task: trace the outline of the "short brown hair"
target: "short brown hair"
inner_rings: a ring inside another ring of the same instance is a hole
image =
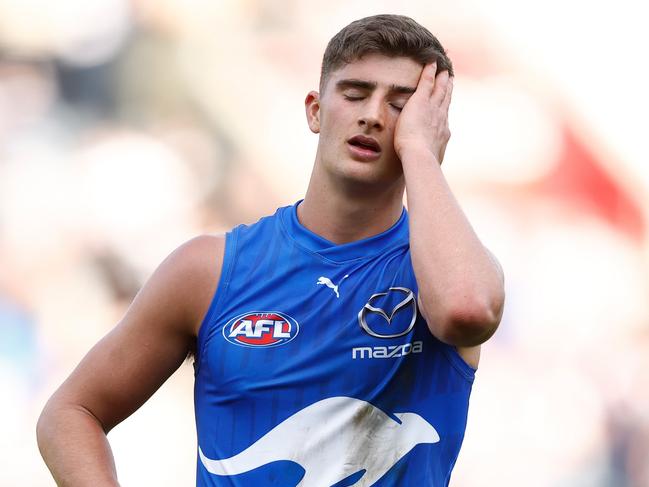
[[[346,26],[331,39],[326,48],[323,58],[320,81],[321,92],[331,72],[362,57],[367,54],[376,53],[392,57],[402,56],[410,58],[423,65],[437,60],[437,73],[447,70],[453,76],[452,64],[440,42],[430,31],[409,17],[399,15],[383,14],[363,18],[355,21]]]

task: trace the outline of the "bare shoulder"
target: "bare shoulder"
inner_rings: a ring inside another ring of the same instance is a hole
[[[47,406],[51,409],[66,407],[82,408],[98,420],[106,432],[140,407],[184,361],[195,345],[196,332],[213,296],[219,279],[225,239],[221,236],[205,236],[191,239],[174,250],[157,268],[136,296],[123,317],[112,330],[93,347],[53,396]]]
[[[192,335],[196,336],[198,329],[216,291],[220,277],[225,247],[225,235],[208,235],[196,236],[180,246],[168,256],[156,272],[160,272],[160,278],[173,293],[170,297],[186,310],[188,317],[187,322],[191,328]]]
[[[215,262],[219,268],[225,245],[225,235],[204,234],[193,238],[185,242],[174,250],[163,262],[161,266],[167,263],[180,271],[199,271],[205,267],[210,267],[213,271]]]
[[[140,327],[150,328],[149,332],[155,334],[162,332],[161,328],[167,327],[192,338],[209,305],[219,280],[226,238],[222,235],[200,235],[185,242],[170,253],[158,266],[135,298],[120,325],[126,321]],[[145,319],[159,315],[164,315],[155,320]]]

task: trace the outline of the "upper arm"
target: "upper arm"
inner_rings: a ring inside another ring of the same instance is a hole
[[[224,237],[202,236],[191,240],[178,248],[163,261],[140,291],[122,319],[115,328],[93,347],[52,398],[52,402],[62,406],[82,407],[96,417],[106,432],[131,414],[147,400],[183,362],[188,353],[193,350],[199,326],[207,310],[219,280],[224,248]]]

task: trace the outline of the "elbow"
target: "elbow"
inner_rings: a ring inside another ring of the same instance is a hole
[[[454,306],[450,306],[441,321],[438,337],[441,341],[455,346],[468,347],[480,345],[489,339],[497,329],[502,316],[504,305],[504,292],[489,299],[475,300],[471,303],[464,300]]]
[[[44,408],[39,417],[36,426],[36,435],[38,448],[43,458],[46,458],[49,443],[52,436],[53,424],[53,420],[51,416],[51,410],[49,402]]]
[[[66,405],[61,403],[56,394],[48,400],[41,413],[36,424],[36,437],[39,450],[42,456],[47,462],[47,458],[52,454],[55,444],[66,424],[66,420],[70,419],[66,416]]]

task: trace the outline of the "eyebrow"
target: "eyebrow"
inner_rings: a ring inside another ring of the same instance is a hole
[[[356,88],[362,89],[370,91],[374,90],[377,86],[376,82],[357,79],[342,79],[337,82],[336,85],[339,89]],[[390,92],[401,94],[411,94],[415,92],[417,88],[393,84],[389,88]]]

